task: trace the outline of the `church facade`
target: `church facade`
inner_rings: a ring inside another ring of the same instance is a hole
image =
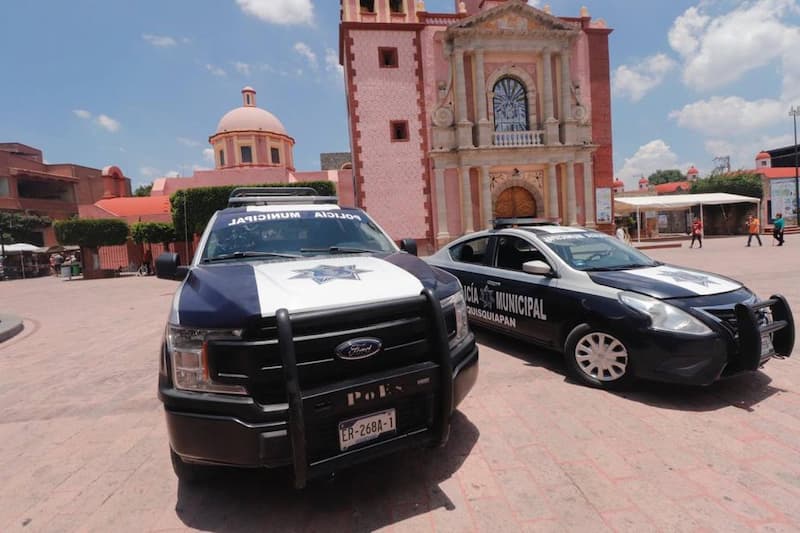
[[[602,20],[593,20],[584,7],[578,17],[553,17],[548,8],[536,9],[522,0],[456,0],[454,13],[427,13],[424,0],[341,0],[340,59],[344,69],[353,162],[355,202],[373,215],[395,238],[414,237],[431,250],[465,233],[491,226],[491,219],[510,216],[546,218],[565,224],[610,229],[612,221],[611,209],[613,180],[608,39],[611,31]]]

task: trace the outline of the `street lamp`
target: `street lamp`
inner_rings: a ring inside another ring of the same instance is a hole
[[[797,133],[797,117],[800,113],[800,106],[792,106],[788,114],[793,117],[794,129],[794,156],[795,178],[795,223],[800,226],[800,180],[798,177],[798,156]]]

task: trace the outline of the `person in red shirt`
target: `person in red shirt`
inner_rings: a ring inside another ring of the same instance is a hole
[[[699,248],[702,248],[702,241],[703,225],[699,218],[695,218],[692,224],[691,232],[692,238],[690,248],[692,248],[696,240],[699,244]]]

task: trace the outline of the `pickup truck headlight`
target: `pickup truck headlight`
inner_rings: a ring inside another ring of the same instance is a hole
[[[440,301],[440,305],[443,310],[451,306],[454,307],[456,322],[456,333],[449,343],[450,348],[452,348],[460,343],[468,335],[468,320],[466,304],[461,289],[458,292]]]
[[[243,395],[247,393],[243,386],[217,383],[210,378],[207,357],[207,337],[212,336],[241,336],[241,330],[218,330],[187,328],[169,325],[167,331],[167,345],[171,361],[173,384],[178,389],[194,391]]]
[[[627,306],[648,316],[651,320],[651,329],[695,335],[704,335],[712,333],[711,329],[693,316],[674,306],[656,299],[636,293],[621,292],[618,299]]]

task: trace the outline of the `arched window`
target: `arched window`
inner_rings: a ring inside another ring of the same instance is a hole
[[[494,94],[493,101],[495,131],[528,131],[528,107],[527,92],[525,86],[515,78],[502,77],[495,85],[493,90]]]

